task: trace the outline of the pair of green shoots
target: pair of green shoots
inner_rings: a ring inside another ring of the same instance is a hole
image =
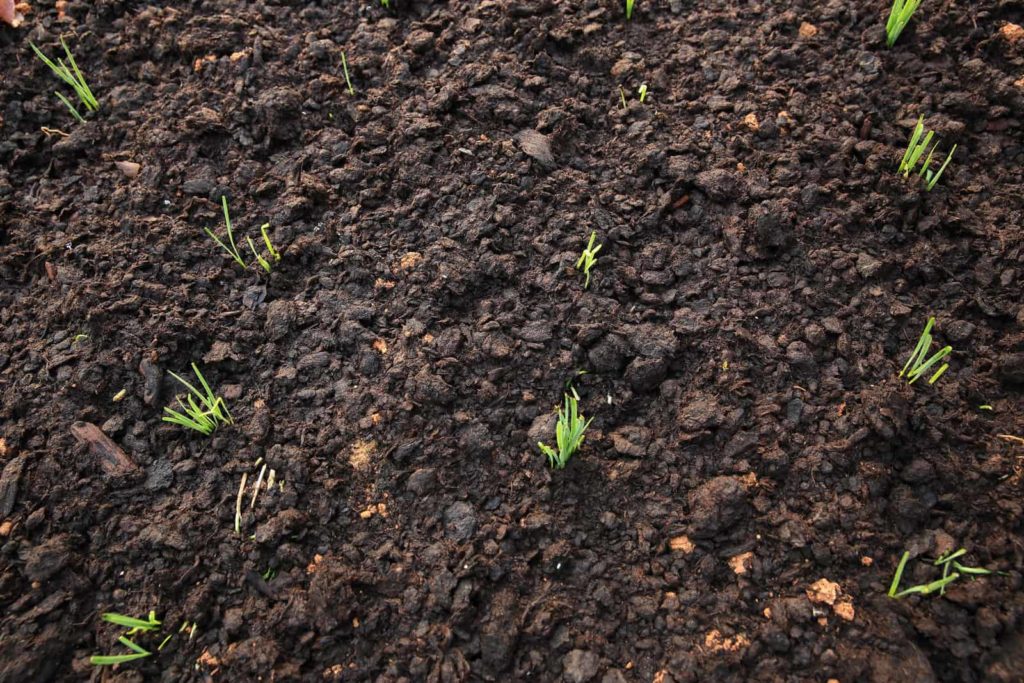
[[[638,89],[638,98],[640,103],[643,104],[648,96],[648,87],[646,83],[643,83]],[[620,101],[623,109],[627,109],[628,107],[626,100],[626,90],[621,86],[619,86],[620,94]]]
[[[586,277],[585,282],[585,289],[589,287],[590,277],[590,271],[595,264],[597,259],[597,254],[604,245],[598,245],[595,249],[594,245],[596,238],[596,232],[592,232],[588,245],[583,251],[575,266],[576,270],[582,269]]]
[[[947,586],[963,576],[974,576],[989,575],[998,573],[988,569],[963,565],[957,559],[967,554],[967,549],[961,548],[941,555],[932,563],[937,567],[942,567],[943,571],[940,579],[924,584],[915,585],[901,591],[899,588],[903,573],[910,556],[909,551],[905,551],[898,565],[887,594],[891,598],[898,599],[912,595],[918,595],[927,596],[937,591],[943,596]]]
[[[912,354],[899,374],[900,378],[906,377],[910,385],[922,377],[926,372],[949,355],[952,351],[952,347],[947,345],[928,357],[932,342],[931,330],[935,322],[935,317],[930,317],[924,329]],[[948,363],[943,363],[935,372],[927,382],[933,385],[949,367]]]
[[[90,663],[99,666],[109,666],[126,663],[151,656],[155,653],[145,649],[129,637],[141,633],[159,632],[163,623],[156,619],[156,611],[150,611],[147,619],[143,620],[116,613],[105,613],[101,615],[102,620],[129,629],[118,638],[118,642],[128,648],[132,652],[119,655],[94,655],[90,657]],[[190,625],[187,619],[178,631],[179,634],[189,630],[189,641],[194,637],[198,625],[194,622]],[[171,633],[165,636],[156,648],[160,652],[175,634]]]
[[[40,60],[61,80],[72,87],[81,103],[91,112],[99,111],[99,104],[85,80],[63,37],[59,38],[67,56],[67,63],[62,59],[58,58],[56,64],[51,60],[36,46],[30,42],[30,46]],[[78,121],[84,124],[85,120],[68,98],[58,92],[54,94],[61,100]]]
[[[920,168],[918,175],[925,178],[927,191],[931,191],[949,164],[957,148],[955,143],[938,171],[934,173],[930,167],[938,145],[937,141],[929,152],[928,147],[934,135],[934,131],[929,130],[922,141],[921,137],[924,133],[923,116],[920,116],[909,142],[908,147],[899,166],[898,173],[902,173],[905,178],[914,170],[926,150],[928,154]]]
[[[232,424],[233,420],[222,397],[217,397],[201,373],[197,365],[192,363],[192,368],[202,387],[202,392],[182,377],[172,372],[170,374],[190,391],[187,397],[187,405],[180,397],[176,399],[183,411],[178,411],[168,407],[164,408],[166,414],[162,420],[208,435],[215,431],[220,424]]]
[[[234,241],[231,221],[226,196],[222,196],[222,205],[229,246],[216,236],[210,228],[204,228],[205,232],[244,269],[248,268]],[[263,241],[270,256],[275,262],[280,261],[281,255],[273,246],[268,234],[270,223],[265,223],[260,228]],[[247,237],[248,244],[258,263],[268,274],[271,270],[271,263],[258,252],[251,237]]]
[[[894,44],[910,20],[912,16],[921,4],[922,0],[894,0],[886,26],[886,44],[890,49]]]
[[[557,450],[541,442],[537,443],[542,452],[548,457],[550,466],[555,469],[563,469],[571,456],[579,449],[583,442],[585,432],[594,418],[587,420],[579,413],[578,404],[579,397],[575,388],[571,388],[572,395],[564,394],[564,408],[559,408],[556,429],[556,440]]]

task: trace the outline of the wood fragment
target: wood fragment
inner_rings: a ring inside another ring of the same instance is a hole
[[[74,438],[79,442],[88,446],[91,454],[98,459],[99,463],[105,474],[114,477],[124,476],[138,472],[138,468],[128,455],[97,426],[87,422],[76,422],[71,425],[70,430]]]

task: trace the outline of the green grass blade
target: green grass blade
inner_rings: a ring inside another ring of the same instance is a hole
[[[135,652],[137,654],[144,656],[148,656],[153,654],[141,647],[125,636],[120,636],[118,639],[119,642]]]
[[[276,261],[281,261],[281,254],[273,246],[269,237],[268,232],[271,224],[266,223],[261,226],[261,234],[267,250]]]
[[[917,143],[924,131],[923,120],[923,115],[920,116],[913,132],[906,151],[900,165],[898,172],[902,172],[906,174],[907,170],[907,163],[915,149],[916,149]]]
[[[74,58],[66,44],[63,37],[61,37],[61,43],[64,48],[67,58],[73,69],[76,77],[72,85],[87,108],[93,111],[98,111],[99,105],[88,86]]]
[[[90,657],[90,664],[97,666],[111,666],[130,662],[150,656],[148,652],[147,654],[137,654],[111,655],[103,656],[95,655]]]
[[[905,551],[898,565],[889,589],[888,594],[890,598],[896,597],[901,578],[910,555],[909,551]]]
[[[150,620],[143,620],[128,616],[116,613],[103,613],[100,618],[104,621],[128,628],[144,630],[152,630],[160,625],[160,621]]]
[[[930,583],[914,586],[898,593],[892,597],[899,598],[914,594],[919,594],[923,596],[928,595],[936,591],[943,591],[946,586],[961,577],[959,573],[953,573],[948,576]]]
[[[943,164],[931,179],[927,186],[927,190],[930,191],[936,184],[950,162],[957,148],[955,143]]]
[[[85,120],[79,113],[69,100],[64,96],[60,93],[55,91],[55,95],[61,100],[70,111],[77,120],[81,123],[85,123]]]

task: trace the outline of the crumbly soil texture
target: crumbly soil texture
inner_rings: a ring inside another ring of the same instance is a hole
[[[33,2],[21,28],[1,27],[0,206],[0,680],[5,681],[764,681],[1021,681],[1024,670],[1024,402],[1023,204],[1024,22],[1018,1],[925,2],[892,50],[883,46],[887,2],[640,0],[630,22],[618,0],[351,1]],[[207,437],[161,420],[196,363],[234,418]],[[55,58],[63,35],[101,106],[78,123],[53,92],[75,96],[30,52],[30,41]],[[919,115],[953,159],[934,190],[895,172]],[[537,442],[554,443],[556,409],[573,390],[591,428],[564,470],[551,470]],[[962,564],[999,573],[960,577],[941,594],[886,597],[899,557],[911,553],[899,589],[941,579],[936,556],[963,547]],[[949,370],[934,384],[897,378],[930,316],[936,316],[934,349],[950,344]],[[90,656],[131,653],[103,612],[145,617],[152,609],[162,625],[129,638],[152,655],[117,667],[93,666]],[[227,196],[244,270],[202,231],[225,237],[220,199]],[[575,263],[593,231],[601,248],[587,288]],[[259,235],[263,223],[282,258],[274,262]],[[249,237],[272,271],[254,263]]]

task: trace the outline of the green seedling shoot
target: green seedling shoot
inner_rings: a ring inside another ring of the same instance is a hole
[[[346,56],[344,51],[342,51],[341,56],[343,70],[349,94],[354,97],[355,93],[350,77],[349,72],[347,65],[347,61]],[[387,7],[386,3],[384,6]]]
[[[203,389],[202,392],[182,377],[172,372],[170,374],[190,391],[187,396],[188,406],[180,398],[176,398],[183,413],[166,406],[163,421],[173,423],[199,432],[205,435],[209,435],[221,424],[232,424],[233,420],[226,406],[224,399],[216,396],[203,376],[196,364],[192,362],[191,366]]]
[[[642,84],[638,90],[639,100],[642,105],[644,103],[648,94],[648,88],[647,84]]]
[[[269,237],[268,232],[270,224],[266,223],[261,226],[261,235],[268,252],[274,260],[276,262],[280,261],[281,257],[280,253],[274,249]],[[271,272],[271,266],[270,262],[259,254],[251,237],[247,237],[248,243],[258,263],[267,273]]]
[[[916,125],[909,142],[908,147],[899,166],[898,173],[902,173],[905,178],[916,168],[919,160],[927,149],[934,135],[934,131],[928,131],[923,140],[920,139],[924,133],[923,116],[921,116]],[[918,175],[925,178],[927,192],[931,191],[949,164],[957,148],[955,143],[938,171],[934,173],[930,168],[938,143],[932,147],[920,168]]]
[[[233,238],[233,231],[229,211],[227,197],[222,195],[222,206],[227,235],[227,244],[217,237],[210,228],[204,228],[205,232],[239,265],[244,269],[248,268]],[[261,235],[268,252],[275,262],[280,261],[281,255],[273,246],[269,237],[268,231],[270,227],[270,223],[266,223],[261,226]],[[247,241],[259,265],[267,272],[271,272],[271,262],[259,254],[251,237],[246,237]]]
[[[938,591],[940,595],[944,595],[946,587],[963,576],[970,577],[1002,573],[979,567],[966,566],[957,560],[968,552],[963,548],[942,554],[934,561],[933,566],[943,568],[942,578],[928,583],[916,585],[900,591],[899,587],[910,553],[904,552],[898,565],[887,594],[891,598],[899,599],[911,595],[919,595],[926,596]]]
[[[899,374],[900,379],[906,376],[909,384],[913,384],[933,366],[948,356],[952,351],[952,347],[947,345],[935,353],[929,359],[927,356],[932,344],[931,330],[936,318],[930,317],[911,356]],[[934,384],[950,365],[944,363],[932,376],[928,381],[929,384]]]
[[[125,663],[151,656],[153,653],[140,646],[128,637],[140,633],[146,633],[159,630],[161,625],[160,621],[156,619],[155,611],[150,611],[148,619],[144,620],[116,613],[105,613],[101,615],[102,620],[128,629],[117,641],[133,652],[129,654],[113,655],[95,655],[90,657],[90,663],[99,666],[107,666]],[[166,638],[161,646],[166,643]]]
[[[204,228],[205,232],[223,249],[244,269],[247,267],[241,255],[234,242],[231,222],[229,213],[227,197],[222,195],[222,207],[228,240],[230,247],[218,238],[210,228]]]
[[[625,0],[625,13],[627,21],[631,20],[635,4],[635,0]]]
[[[56,64],[52,61],[36,46],[30,42],[30,46],[38,58],[61,80],[72,87],[81,103],[90,111],[94,112],[99,110],[99,104],[85,80],[63,37],[60,40],[68,61],[66,65],[63,59],[58,58]],[[58,92],[54,94],[61,100],[79,122],[86,122],[83,117],[66,97]]]
[[[578,394],[572,389],[572,395],[564,394],[564,408],[559,408],[556,429],[556,439],[557,451],[544,443],[538,442],[539,449],[548,457],[550,466],[555,469],[563,469],[569,459],[579,448],[583,442],[585,432],[593,418],[587,420],[578,412]]]
[[[892,47],[908,23],[913,14],[920,5],[923,0],[894,0],[885,28],[886,32],[886,44],[888,48]]]
[[[585,282],[585,289],[589,287],[590,277],[590,271],[596,262],[596,256],[603,246],[603,244],[594,248],[594,243],[596,239],[596,232],[592,232],[588,245],[584,250],[576,263],[575,268],[579,270],[581,266],[586,277]]]

